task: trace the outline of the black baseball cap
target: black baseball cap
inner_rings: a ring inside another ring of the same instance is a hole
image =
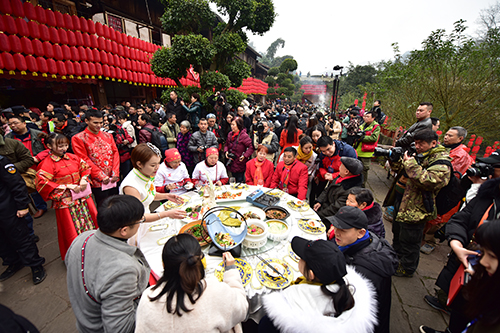
[[[339,229],[349,229],[353,228],[360,229],[368,229],[368,220],[364,212],[360,209],[356,207],[348,206],[343,206],[335,215],[326,218],[333,226]]]
[[[500,149],[496,150],[497,151],[492,152],[490,156],[485,158],[479,158],[481,157],[476,158],[477,161],[488,164],[495,164],[500,163]]]
[[[335,282],[339,284],[345,283],[343,277],[347,274],[345,257],[334,242],[323,240],[308,240],[297,236],[292,239],[291,245],[294,252],[307,263],[307,265],[313,272],[316,277],[322,284],[327,285]]]

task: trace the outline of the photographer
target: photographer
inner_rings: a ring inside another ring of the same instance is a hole
[[[358,159],[363,163],[363,187],[365,187],[368,176],[368,172],[370,168],[371,159],[372,157],[378,142],[381,130],[380,126],[375,120],[375,114],[371,111],[367,111],[363,116],[364,123],[360,127],[360,134],[359,138],[354,146],[358,155]]]
[[[280,148],[279,144],[279,140],[276,134],[270,130],[269,122],[265,120],[263,121],[259,121],[251,127],[255,130],[251,133],[253,136],[253,140],[252,140],[255,150],[257,150],[258,146],[261,145],[265,146],[267,149],[267,153],[266,157],[269,161],[274,162],[275,154]]]
[[[209,104],[213,107],[217,118],[217,122],[218,124],[222,124],[227,115],[230,111],[232,108],[231,104],[227,103],[227,101],[225,93],[217,91],[214,95],[210,96],[207,100]]]
[[[429,102],[422,102],[416,110],[416,114],[417,122],[412,125],[402,136],[401,138],[397,140],[395,146],[398,147],[409,147],[413,140],[413,134],[421,130],[428,129],[432,129],[432,121],[430,117],[433,108],[433,104]]]
[[[467,172],[468,179],[472,182],[468,191],[467,191],[465,203],[461,209],[463,209],[476,195],[480,187],[483,183],[489,179],[494,178],[500,178],[500,148],[494,152],[487,158],[476,158],[477,162]]]
[[[227,168],[238,183],[242,183],[245,179],[244,174],[245,176],[246,163],[250,158],[254,150],[251,140],[244,127],[243,119],[238,117],[231,122],[231,127],[232,131],[228,134],[226,145],[224,149],[225,155],[227,162],[226,164]]]
[[[394,204],[393,239],[393,246],[401,261],[395,275],[401,277],[412,277],[418,266],[423,231],[427,221],[437,217],[437,211],[435,203],[435,198],[440,189],[447,185],[450,178],[451,170],[447,165],[441,164],[430,165],[440,160],[450,160],[446,149],[437,143],[438,135],[431,129],[418,131],[414,135],[415,147],[417,156],[412,156],[405,150],[398,175],[385,200],[384,206]],[[394,162],[393,166],[398,165]]]

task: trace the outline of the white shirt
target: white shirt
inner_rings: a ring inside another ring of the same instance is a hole
[[[154,178],[150,178],[142,174],[141,172],[134,168],[125,178],[121,184],[119,190],[119,194],[124,194],[123,189],[128,186],[132,187],[138,191],[140,195],[140,200],[144,206],[145,214],[151,213],[149,207],[156,195],[156,191],[154,183]]]
[[[161,163],[159,168],[155,177],[154,184],[156,186],[164,186],[172,183],[177,185],[177,187],[169,192],[178,195],[184,194],[188,191],[183,187],[185,179],[189,179],[189,174],[187,169],[184,163],[182,161],[176,169],[169,168],[166,163]]]
[[[193,180],[198,180],[203,185],[207,184],[208,180],[205,173],[209,176],[213,183],[214,183],[224,178],[228,178],[227,172],[225,166],[219,161],[212,167],[208,167],[205,161],[200,161],[196,166],[193,172]]]

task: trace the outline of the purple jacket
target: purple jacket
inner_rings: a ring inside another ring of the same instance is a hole
[[[234,172],[245,172],[246,168],[246,163],[251,157],[254,151],[252,141],[244,128],[239,135],[239,140],[237,135],[233,141],[233,131],[229,132],[224,150],[224,152],[230,152],[234,153],[237,157],[233,162],[228,168],[229,171]],[[246,157],[241,161],[238,159],[242,156]],[[236,145],[236,140],[238,142]]]
[[[189,131],[184,136],[180,131],[177,136],[177,148],[181,156],[182,161],[187,167],[191,167],[194,166],[194,162],[192,154],[188,149],[188,144],[192,135]]]

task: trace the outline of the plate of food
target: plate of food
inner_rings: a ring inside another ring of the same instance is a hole
[[[288,264],[283,261],[279,259],[273,258],[269,258],[261,261],[257,264],[255,271],[256,271],[256,275],[260,283],[266,287],[272,289],[282,289],[290,285],[293,280],[293,273]],[[276,273],[272,268],[268,267],[271,266],[280,273]]]
[[[309,209],[310,208],[309,204],[305,201],[301,200],[291,200],[287,202],[288,207],[289,207],[293,210],[301,212],[303,212]]]
[[[266,192],[266,194],[280,198],[284,195],[284,192],[278,189],[272,189],[274,190],[269,190],[271,191]]]
[[[242,222],[240,215],[239,215],[234,212],[230,210],[224,210],[219,213],[218,217],[220,218],[222,224],[226,226],[233,227],[240,227]],[[237,211],[239,211],[241,207],[237,206],[232,206],[228,207],[231,208]]]
[[[180,197],[182,201],[183,202],[179,203],[178,204],[172,201],[168,201],[163,204],[164,209],[167,210],[168,210],[181,207],[190,201],[190,197],[183,195],[180,196]]]
[[[242,196],[243,192],[241,191],[223,191],[217,194],[216,193],[216,198],[217,202],[225,202],[237,200],[244,200],[246,199]]]
[[[249,186],[247,184],[243,183],[239,183],[235,184],[231,184],[230,187],[231,189],[238,190],[245,190],[249,189]]]
[[[196,221],[189,223],[184,226],[180,229],[179,234],[182,233],[187,233],[193,235],[198,241],[200,245],[200,246],[204,246],[212,242],[211,238],[210,237],[206,228],[206,224],[204,222],[203,224],[203,228],[201,225],[201,221]]]
[[[196,221],[201,219],[203,215],[203,206],[200,204],[196,205],[192,205],[184,208],[184,211],[185,209],[187,215],[186,216],[182,221],[187,222],[191,222]]]
[[[160,231],[168,229],[169,225],[170,224],[164,223],[156,223],[158,224],[154,224],[149,227],[149,231],[155,232],[156,231]]]
[[[251,281],[253,270],[250,264],[244,260],[239,258],[235,258],[235,266],[238,268],[243,286],[244,288]],[[215,271],[215,275],[217,279],[221,282],[223,281],[223,278],[225,270],[224,264],[222,261],[218,266]]]
[[[239,209],[239,211],[243,216],[246,220],[253,219],[261,220],[265,220],[266,216],[266,214],[262,209],[255,207],[244,207],[246,208]]]
[[[289,225],[285,222],[281,220],[269,220],[267,221],[268,229],[268,238],[274,241],[281,241],[287,238],[288,235],[290,231],[290,229]]]
[[[325,226],[321,221],[312,219],[299,219],[298,223],[299,229],[300,229],[305,232],[310,234],[317,235],[323,234],[326,230]]]
[[[230,248],[235,246],[236,244],[235,240],[233,238],[229,233],[225,232],[220,232],[215,234],[215,240],[221,249],[222,248]]]
[[[271,206],[264,209],[267,219],[271,219],[284,220],[290,216],[290,214],[285,208],[277,206]]]

